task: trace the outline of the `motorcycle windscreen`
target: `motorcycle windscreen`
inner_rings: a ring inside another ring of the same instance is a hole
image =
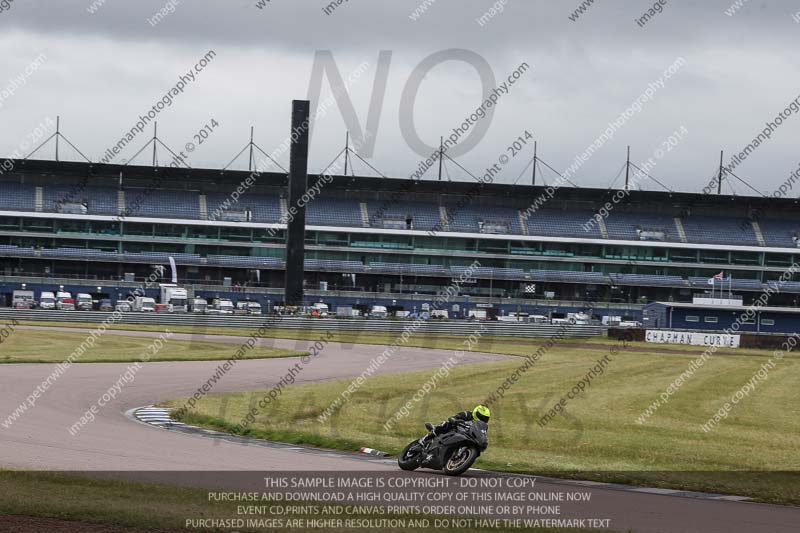
[[[488,446],[488,424],[480,420],[475,420],[471,422],[471,427],[469,432],[471,437],[481,450],[485,450]]]

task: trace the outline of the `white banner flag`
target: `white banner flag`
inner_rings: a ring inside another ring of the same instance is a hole
[[[177,284],[177,270],[175,261],[173,257],[169,255],[169,261],[172,273],[172,277],[171,282]]]

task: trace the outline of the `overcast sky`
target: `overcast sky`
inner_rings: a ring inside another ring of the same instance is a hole
[[[641,27],[636,22],[654,2],[598,0],[574,21],[568,18],[581,2],[512,0],[481,26],[477,21],[494,3],[474,0],[428,0],[428,9],[413,21],[410,14],[427,0],[347,0],[326,15],[327,0],[271,0],[260,10],[256,0],[136,0],[13,0],[0,13],[0,154],[10,155],[39,124],[60,114],[63,133],[92,160],[98,160],[211,49],[217,55],[157,117],[160,139],[177,151],[213,118],[220,126],[188,156],[192,167],[222,168],[247,142],[252,124],[256,143],[270,153],[288,136],[291,100],[313,95],[312,70],[322,51],[330,51],[344,79],[365,62],[368,68],[338,101],[350,99],[363,131],[374,98],[373,120],[378,117],[368,161],[390,177],[408,177],[422,158],[400,129],[400,115],[411,113],[418,137],[435,146],[480,105],[484,95],[479,72],[453,51],[424,75],[412,109],[401,107],[401,96],[414,70],[430,55],[458,48],[488,65],[488,70],[499,85],[523,62],[531,66],[479,123],[489,128],[478,143],[455,160],[475,174],[483,174],[526,129],[539,143],[539,157],[561,172],[678,60],[684,63],[620,126],[571,178],[580,186],[608,187],[624,164],[626,145],[632,145],[632,160],[640,165],[654,156],[651,174],[675,190],[700,191],[717,169],[720,149],[725,151],[727,163],[800,94],[800,70],[796,52],[800,29],[797,2],[750,0],[731,16],[726,13],[733,1],[668,0],[662,11]],[[799,165],[800,117],[793,113],[734,172],[770,195]],[[336,104],[314,125],[310,169],[319,172],[342,149],[348,125]],[[513,182],[534,155],[530,143],[504,165],[497,182]],[[385,94],[374,86],[381,51],[391,51]],[[131,158],[153,133],[149,126],[114,162]],[[673,132],[683,130],[681,137],[670,151],[663,144]],[[327,73],[322,83],[320,101],[332,94]],[[448,168],[453,179],[471,179],[451,163]],[[162,7],[168,14],[155,25],[148,22]],[[741,183],[733,183],[736,194],[752,194]],[[28,67],[42,53],[45,58],[34,72]],[[547,169],[543,178],[551,183],[556,175]],[[641,187],[659,189],[657,184],[644,180]],[[355,165],[357,173],[370,174],[366,166]],[[64,148],[63,158],[79,158]],[[52,147],[39,153],[52,158]],[[425,178],[436,179],[434,167]],[[288,167],[286,153],[278,161]]]

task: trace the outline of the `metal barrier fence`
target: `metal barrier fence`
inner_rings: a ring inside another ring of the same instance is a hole
[[[509,337],[551,337],[557,334],[568,337],[590,337],[606,333],[607,327],[578,325],[566,326],[503,322],[445,321],[429,320],[416,331],[422,333],[456,336],[471,335],[481,323],[486,328],[483,335]],[[130,312],[122,314],[121,324],[243,328],[255,328],[264,322],[267,316],[208,315],[145,313]],[[383,333],[400,334],[411,321],[406,320],[351,319],[290,317],[284,317],[273,327],[280,329]],[[113,313],[90,311],[25,310],[1,308],[0,313],[0,323],[7,322],[12,319],[33,321],[99,324]]]

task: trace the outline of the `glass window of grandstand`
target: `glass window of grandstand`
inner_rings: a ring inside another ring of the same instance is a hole
[[[323,246],[347,246],[350,244],[349,235],[345,233],[314,232],[316,236],[316,244]],[[354,236],[352,245],[355,246],[356,239],[361,240],[361,236]],[[370,243],[365,243],[366,245],[370,245]]]
[[[54,220],[52,219],[25,218],[22,222],[22,227],[23,231],[40,232],[45,232],[50,233],[54,232]]]
[[[109,235],[120,235],[120,222],[95,221],[91,221],[90,224],[90,232],[94,234]]]
[[[690,277],[695,276],[695,271],[693,269],[670,267],[668,272],[663,273],[675,276],[679,276],[687,280]]]
[[[707,323],[718,323],[718,317],[714,316],[707,316],[705,317],[704,318],[704,322]]]
[[[208,247],[209,249],[208,254],[217,255],[240,256],[249,256],[254,249],[243,247],[220,246],[218,247]],[[212,251],[215,249],[217,251]]]
[[[509,244],[506,240],[483,239],[478,239],[478,252],[488,253],[505,254],[509,253]]]
[[[413,249],[413,238],[409,236],[397,235],[381,235],[381,247],[391,249],[400,249],[409,250]]]
[[[55,249],[58,248],[83,249],[89,248],[94,249],[99,248],[100,244],[92,241],[87,243],[85,240],[73,239],[59,239],[54,241],[42,239],[39,242],[41,248]]]
[[[796,274],[792,275],[788,274],[786,270],[782,270],[778,271],[763,271],[763,282],[774,282],[779,283],[781,279],[784,281],[800,281],[800,276]]]
[[[510,253],[517,255],[541,255],[541,243],[537,242],[519,241],[514,241],[510,243]]]
[[[594,257],[599,258],[603,257],[603,245],[583,244],[575,244],[574,247],[576,256],[587,257]]]
[[[0,229],[13,230],[19,230],[21,223],[21,219],[14,217],[0,217]]]
[[[699,250],[683,249],[669,249],[668,251],[669,257],[672,262],[697,263],[699,259]]]
[[[735,279],[739,280],[743,279],[752,280],[761,280],[761,272],[756,271],[739,270],[731,272],[725,272],[726,279],[730,275]]]
[[[766,326],[774,326],[775,324],[774,320],[772,319],[761,318],[761,325]]]
[[[188,251],[186,246],[167,243],[154,243],[152,246],[152,251],[156,252],[173,253],[192,253]]]
[[[271,248],[242,248],[236,253],[239,255],[246,255],[248,254],[255,257],[267,257],[284,258],[284,248]]]
[[[573,245],[569,244],[555,243],[551,242],[543,243],[543,255],[561,257],[573,257],[575,254],[573,247]]]
[[[725,264],[729,262],[729,253],[725,251],[717,250],[700,250],[700,261],[704,263],[710,263]]]
[[[746,265],[759,265],[760,261],[760,254],[755,252],[740,252],[736,251],[731,253],[731,261],[733,264]]]
[[[159,236],[167,237],[180,238],[185,238],[187,231],[186,227],[182,225],[168,224],[155,224],[155,234]]]
[[[792,266],[794,258],[791,254],[784,254],[766,253],[765,256],[765,266]]]
[[[58,233],[65,233],[86,234],[91,233],[90,222],[84,220],[66,219],[61,220],[55,220],[53,221],[55,228]]]
[[[285,243],[285,229],[268,228],[260,229],[253,229],[254,242],[273,243]]]
[[[199,239],[203,240],[208,239],[219,239],[219,227],[213,226],[197,225],[199,226],[188,226],[186,236],[190,239]]]
[[[351,239],[350,246],[358,248],[375,248],[388,249],[413,250],[413,238],[409,236],[397,235],[366,235],[352,234]]]
[[[152,224],[132,223],[128,222],[124,222],[123,229],[124,235],[131,236],[154,236],[154,229]]]
[[[141,252],[150,251],[150,247],[148,243],[128,242],[124,242],[123,245],[123,252],[134,253]]]
[[[605,258],[608,259],[632,261],[667,261],[667,256],[665,250],[661,249],[654,250],[649,248],[616,246],[608,246],[605,251]]]
[[[416,250],[441,250],[464,251],[475,251],[477,246],[476,239],[451,238],[414,236],[413,243]]]
[[[685,319],[686,322],[699,322],[699,316],[693,315],[687,315]]]
[[[118,243],[114,241],[99,241],[93,241],[83,242],[77,247],[82,248],[86,247],[90,249],[107,251],[114,252],[118,251]],[[70,243],[69,247],[74,247]]]
[[[252,242],[252,228],[245,228],[222,226],[220,229],[220,237],[222,240],[243,242]]]

